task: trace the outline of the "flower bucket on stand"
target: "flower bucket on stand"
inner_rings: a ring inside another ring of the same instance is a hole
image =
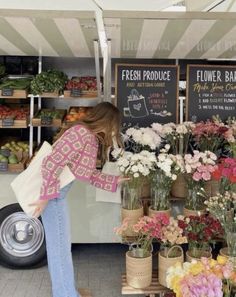
[[[143,207],[140,208],[133,210],[131,210],[123,208],[121,210],[121,216],[122,222],[126,219],[128,218],[128,227],[126,231],[125,232],[124,236],[132,237],[138,235],[134,232],[132,227],[133,227],[143,215]]]
[[[186,258],[187,262],[191,262],[193,260],[200,261],[202,257],[209,258],[207,259],[212,259],[212,251],[210,247],[210,246],[207,248],[202,248],[204,249],[199,248],[195,248],[191,249],[186,252]]]
[[[150,286],[152,279],[152,256],[151,252],[150,255],[146,257],[134,257],[131,252],[132,251],[128,251],[126,254],[126,274],[127,284],[132,287],[137,288],[145,288],[149,286]]]
[[[165,210],[158,210],[160,211],[156,210],[153,210],[151,207],[151,205],[148,210],[148,216],[152,217],[157,215],[160,214],[166,214],[169,218],[171,215],[171,209]]]
[[[178,247],[177,245],[170,248],[165,251],[166,250],[159,251],[158,256],[158,279],[160,284],[166,287],[167,287],[166,278],[166,273],[168,269],[169,268],[179,262],[180,263],[182,264],[184,261],[184,254],[183,250],[179,245]]]

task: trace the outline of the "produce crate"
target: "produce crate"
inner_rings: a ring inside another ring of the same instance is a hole
[[[65,123],[69,126],[73,124],[73,123],[82,119],[85,117],[86,117],[87,111],[88,113],[90,109],[91,110],[92,107],[83,107],[71,106],[68,113],[67,114],[65,118]]]
[[[32,125],[35,126],[42,126],[51,127],[49,126],[56,127],[61,127],[62,125],[63,119],[66,113],[66,110],[57,109],[53,110],[47,109],[41,109],[43,110],[38,111],[32,120]],[[43,111],[48,112],[52,112],[54,111],[59,113],[59,118],[53,118],[51,124],[43,124],[41,119],[40,117],[40,113]]]
[[[23,171],[24,171],[24,170],[26,167],[27,158],[23,158],[18,164],[8,164],[8,171],[14,173],[19,173]]]
[[[72,99],[77,97],[78,99],[78,97],[82,99],[83,98],[96,98],[98,95],[97,91],[87,91],[81,90],[81,91],[80,95],[76,96],[74,96],[71,94],[71,90],[64,90],[64,97],[68,99]]]
[[[96,91],[83,91],[82,89],[82,97],[89,98],[94,98],[98,96],[98,92]]]
[[[11,90],[9,89],[4,89],[6,90],[2,89],[4,90],[0,90],[0,97],[3,98],[17,98],[26,99],[28,95],[28,91],[26,90],[13,90],[13,92],[14,93],[10,94],[10,91],[8,93],[8,90]],[[8,94],[10,95],[7,95]]]
[[[50,98],[60,97],[59,96],[59,92],[42,92],[44,93],[40,94],[41,97]]]

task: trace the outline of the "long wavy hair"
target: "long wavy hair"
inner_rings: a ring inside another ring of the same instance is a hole
[[[81,124],[88,128],[91,132],[95,134],[101,146],[101,154],[102,164],[107,158],[108,152],[108,148],[114,145],[114,141],[119,147],[123,147],[123,143],[122,143],[120,130],[121,122],[121,118],[119,110],[112,104],[108,102],[103,102],[98,104],[91,109],[83,120],[73,122],[73,125]],[[57,139],[61,137],[65,131],[70,128],[62,128],[57,135]]]
[[[114,140],[118,145],[118,146],[123,147],[120,135],[121,117],[120,113],[117,107],[112,104],[108,102],[102,102],[93,107],[86,116],[80,123],[86,127],[92,132],[96,135],[99,141],[102,146],[102,160],[106,160],[108,148],[114,144]]]

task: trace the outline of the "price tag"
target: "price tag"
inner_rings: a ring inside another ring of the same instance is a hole
[[[2,126],[5,127],[14,126],[14,118],[6,118],[2,120]]]
[[[14,90],[10,88],[3,88],[2,91],[2,96],[13,96],[13,94]]]
[[[71,97],[77,97],[81,96],[81,89],[71,89],[71,94],[70,92]]]
[[[51,116],[41,116],[41,125],[52,125],[53,119]]]
[[[8,169],[8,162],[0,162],[0,171],[7,171]]]

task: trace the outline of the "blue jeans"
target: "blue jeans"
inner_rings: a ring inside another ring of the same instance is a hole
[[[58,198],[50,200],[42,215],[42,219],[44,227],[46,239],[46,247],[47,251],[48,267],[51,279],[52,287],[52,293],[53,297],[79,297],[79,294],[75,286],[74,273],[71,250],[70,225],[69,215],[68,210],[67,203],[65,198],[72,184],[72,182],[60,190],[60,195]]]

